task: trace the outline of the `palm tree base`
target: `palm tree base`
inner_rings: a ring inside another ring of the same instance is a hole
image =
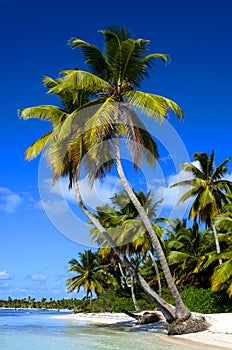
[[[209,326],[204,316],[200,314],[195,314],[191,313],[190,317],[187,319],[181,319],[179,318],[170,323],[166,323],[165,326],[168,332],[168,335],[178,335],[191,333],[195,333],[207,330]]]

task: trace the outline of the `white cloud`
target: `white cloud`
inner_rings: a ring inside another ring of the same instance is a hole
[[[177,182],[178,182],[192,178],[191,173],[180,170],[179,173],[170,175],[166,179],[166,183],[159,186],[159,181],[152,182],[151,187],[152,191],[157,199],[163,198],[164,200],[162,204],[162,208],[160,208],[160,213],[156,213],[162,216],[162,212],[165,212],[165,216],[169,216],[172,218],[181,217],[185,217],[188,215],[190,202],[189,200],[178,204],[178,202],[182,195],[188,190],[188,186],[183,186],[179,187],[179,186],[171,188],[170,186]]]
[[[49,276],[39,273],[35,273],[37,274],[33,274],[27,277],[28,278],[34,281],[40,281],[38,282],[42,281],[45,281],[48,277]]]
[[[91,208],[102,205],[109,202],[109,198],[113,196],[117,192],[121,191],[122,189],[121,183],[118,177],[110,175],[107,175],[102,181],[96,180],[92,188],[91,187],[89,182],[86,178],[79,180],[79,186],[83,201]],[[54,186],[51,185],[52,183],[51,179],[44,179],[42,184],[43,192],[43,205],[48,208],[52,209],[53,205],[55,211],[62,211],[66,205],[65,204],[67,200],[70,203],[76,203],[76,201],[74,189],[68,190],[68,179],[62,179],[56,182]],[[51,195],[56,195],[60,198],[54,197],[52,199]],[[59,199],[63,197],[63,201]],[[55,207],[54,204],[54,200],[55,202]]]
[[[0,187],[0,210],[10,213],[14,212],[22,203],[22,197],[18,194],[13,192],[9,189],[5,187]]]
[[[6,270],[2,270],[1,272],[0,270],[0,280],[10,280],[13,278],[10,276],[11,275],[7,273]]]

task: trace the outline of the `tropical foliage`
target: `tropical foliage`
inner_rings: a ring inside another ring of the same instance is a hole
[[[107,267],[99,262],[100,258],[90,250],[86,250],[82,253],[81,251],[79,254],[79,261],[73,258],[69,263],[70,265],[69,272],[75,273],[75,276],[67,279],[66,283],[68,287],[68,292],[73,292],[76,288],[78,293],[82,286],[86,292],[86,298],[89,299],[90,297],[90,303],[92,300],[92,293],[95,292],[97,296],[102,293],[106,288],[108,284],[114,286],[118,283],[111,274],[107,272]]]
[[[148,74],[154,60],[160,59],[168,63],[168,56],[164,54],[148,54],[148,39],[135,39],[123,28],[110,28],[100,31],[104,38],[104,51],[93,45],[77,38],[70,39],[70,45],[74,48],[79,48],[85,60],[88,70],[75,69],[62,71],[59,79],[43,78],[49,94],[54,94],[61,99],[62,108],[49,105],[44,105],[21,109],[18,114],[25,119],[36,118],[49,121],[52,127],[51,131],[41,137],[26,150],[26,159],[34,159],[43,149],[53,170],[53,180],[69,175],[69,187],[74,189],[78,204],[94,226],[91,233],[101,247],[97,255],[89,250],[79,254],[78,259],[70,260],[70,269],[75,275],[67,280],[67,285],[70,292],[84,288],[87,297],[91,302],[93,293],[100,299],[104,293],[114,288],[130,292],[135,308],[137,304],[138,291],[142,289],[159,307],[168,322],[190,320],[192,314],[183,302],[176,285],[185,286],[189,283],[197,285],[206,284],[206,275],[214,271],[213,248],[208,233],[202,233],[197,226],[170,234],[170,230],[164,225],[158,225],[155,213],[155,204],[150,193],[134,192],[125,175],[121,158],[121,139],[127,145],[135,170],[142,166],[144,159],[153,167],[158,157],[158,151],[156,143],[138,116],[138,111],[162,123],[170,113],[176,114],[178,118],[183,119],[183,112],[175,102],[165,97],[139,90],[143,80]],[[205,154],[196,154],[195,159],[200,163],[200,169],[191,164],[185,166],[185,170],[193,172],[194,178],[187,182],[174,185],[192,185],[192,190],[186,193],[180,200],[185,200],[192,196],[197,196],[191,209],[190,216],[206,223],[208,227],[216,228],[216,216],[220,213],[225,202],[231,200],[231,183],[223,178],[227,170],[228,159],[217,168],[214,168],[214,153],[209,157]],[[78,183],[80,172],[84,170],[92,186],[96,179],[101,179],[115,167],[125,190],[124,194],[116,195],[112,200],[113,206],[106,205],[93,214],[83,202]],[[174,306],[160,297],[161,284],[168,287]],[[224,232],[227,238],[220,237],[226,249],[230,250],[229,233]],[[215,242],[219,238],[214,229]],[[149,276],[148,284],[144,278]],[[227,282],[230,277],[227,273]]]

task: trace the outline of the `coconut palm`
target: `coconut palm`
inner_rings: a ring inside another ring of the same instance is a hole
[[[224,205],[219,215],[214,219],[214,223],[221,237],[221,240],[226,244],[223,251],[220,255],[220,257],[223,261],[222,264],[215,268],[214,272],[211,278],[212,289],[215,291],[220,289],[222,285],[231,281],[229,284],[228,291],[229,295],[232,296],[232,280],[231,282],[232,276],[232,204]],[[212,263],[218,257],[214,255],[211,255],[207,263],[208,264]]]
[[[63,71],[65,76],[61,85],[51,91],[56,93],[66,89],[77,90],[84,89],[96,95],[95,100],[91,103],[101,103],[100,107],[86,123],[86,127],[88,131],[89,152],[94,160],[94,166],[102,161],[102,157],[111,154],[109,143],[104,151],[102,141],[109,140],[109,134],[114,136],[114,148],[116,156],[116,166],[121,180],[125,189],[137,210],[149,234],[156,249],[164,274],[177,308],[177,315],[182,318],[188,318],[190,313],[184,304],[174,283],[164,254],[158,238],[144,209],[135,195],[127,180],[122,165],[118,136],[125,134],[135,167],[141,166],[143,152],[148,160],[152,165],[158,155],[156,145],[145,137],[141,123],[134,113],[133,108],[140,110],[147,115],[162,122],[171,110],[177,114],[179,118],[183,117],[182,111],[176,103],[168,99],[158,95],[143,92],[137,89],[144,78],[147,74],[153,60],[159,58],[167,63],[169,57],[165,54],[154,54],[146,55],[148,40],[131,38],[123,27],[101,31],[105,38],[105,47],[103,53],[95,46],[77,38],[70,39],[70,43],[73,48],[80,48],[90,69],[91,73],[84,71]],[[99,154],[101,159],[97,161]]]
[[[82,105],[80,119],[77,112],[80,112],[80,108],[65,118],[61,118],[53,133],[53,140],[46,141],[47,149],[46,154],[53,169],[55,179],[66,174],[70,175],[70,186],[73,185],[78,203],[84,212],[114,249],[126,266],[149,296],[151,297],[164,313],[167,321],[171,322],[175,319],[187,319],[191,314],[182,301],[172,278],[166,259],[159,241],[145,211],[134,194],[125,176],[120,157],[119,136],[124,136],[131,152],[135,168],[142,164],[143,156],[153,165],[158,155],[156,144],[139,119],[132,107],[146,112],[148,116],[156,118],[161,122],[165,119],[169,112],[172,111],[182,118],[182,111],[175,102],[157,95],[142,92],[135,89],[146,75],[154,58],[160,58],[167,62],[167,55],[155,54],[145,56],[147,41],[142,39],[130,39],[124,29],[102,31],[106,38],[105,55],[101,53],[96,47],[77,39],[72,39],[73,46],[80,46],[84,54],[90,58],[86,61],[92,68],[94,74],[78,70],[68,71],[63,72],[64,77],[58,82],[53,83],[49,93],[54,93],[62,97],[68,92],[73,99],[72,104],[76,101],[83,92],[87,93],[92,96],[91,101]],[[111,169],[114,162],[112,158],[115,151],[116,157],[116,165],[121,179],[126,190],[133,202],[153,242],[176,306],[175,308],[168,304],[150,288],[122,253],[108,233],[84,204],[81,197],[78,184],[81,162],[86,154],[88,154],[86,168],[91,180],[104,176],[105,172]],[[94,70],[99,68],[96,58],[101,65],[99,76]],[[103,59],[106,55],[110,59],[112,64]],[[139,70],[135,76],[134,69]],[[107,148],[103,141],[107,141]]]
[[[115,240],[120,249],[126,254],[129,261],[134,260],[134,255],[144,257],[149,254],[153,262],[155,268],[158,284],[159,294],[161,294],[161,286],[157,264],[152,253],[153,249],[152,243],[149,235],[145,231],[142,222],[138,217],[138,213],[133,204],[129,199],[127,193],[123,192],[115,195],[111,198],[111,201],[114,206],[104,205],[100,207],[97,207],[97,218],[108,231]],[[155,208],[158,203],[153,203],[153,198],[149,192],[146,196],[141,190],[135,193],[140,202],[144,207],[149,217],[152,221],[155,216]],[[90,234],[96,243],[97,242],[101,247],[98,253],[102,256],[107,256],[114,259],[114,255],[112,251],[108,246],[108,245],[101,236],[99,231],[95,228],[90,230]],[[132,298],[136,309],[138,309],[133,289],[134,285],[134,278],[130,273],[130,282]],[[119,265],[124,281],[128,280],[122,270],[121,264]],[[118,265],[118,260],[114,260]]]
[[[150,287],[117,246],[115,242],[94,215],[88,209],[84,204],[81,196],[78,182],[81,165],[82,160],[87,158],[87,168],[94,172],[96,168],[90,169],[89,158],[85,157],[88,152],[87,146],[85,140],[88,136],[88,132],[84,133],[81,126],[81,133],[77,133],[77,129],[74,124],[75,139],[70,142],[70,138],[66,139],[66,134],[62,132],[62,126],[69,124],[82,108],[82,102],[87,100],[90,93],[83,91],[76,92],[72,90],[62,91],[56,93],[61,99],[64,108],[60,108],[52,105],[45,105],[26,108],[19,110],[19,116],[26,120],[32,118],[40,118],[38,119],[49,121],[52,127],[51,131],[41,137],[30,146],[26,151],[25,155],[28,160],[34,159],[45,148],[45,155],[53,170],[53,180],[55,181],[60,177],[64,177],[68,175],[70,179],[69,187],[74,187],[76,198],[80,207],[108,243],[113,248],[115,252],[146,293],[159,307],[168,322],[172,322],[176,317],[175,308],[164,300],[153,290]],[[61,79],[54,80],[46,76],[43,83],[51,90],[61,84]],[[93,176],[95,178],[100,177],[104,174],[105,168],[109,168],[112,164],[105,162]],[[78,121],[82,126],[83,119],[81,115]],[[75,99],[71,98],[72,94],[75,94]],[[147,133],[146,138],[149,139],[149,133]],[[84,113],[84,118],[87,116]],[[69,109],[68,112],[65,108]]]
[[[183,285],[194,285],[200,287],[208,288],[210,283],[209,276],[212,275],[213,269],[212,265],[206,270],[203,266],[205,262],[207,254],[212,252],[214,243],[211,235],[208,230],[201,232],[197,223],[195,221],[192,227],[188,228],[184,225],[178,223],[176,229],[169,233],[167,241],[167,245],[169,250],[168,259],[169,265],[171,266],[176,283]]]
[[[83,286],[86,292],[86,298],[90,300],[90,304],[92,301],[92,293],[95,292],[97,296],[102,293],[110,285],[117,285],[116,279],[110,274],[106,271],[106,266],[101,264],[98,257],[97,253],[94,253],[90,250],[86,250],[78,254],[79,260],[73,259],[69,262],[70,266],[68,272],[76,273],[76,275],[66,280],[66,284],[68,287],[68,292],[73,292],[76,288],[78,293]]]
[[[228,171],[227,164],[232,158],[228,158],[221,163],[218,167],[215,167],[214,160],[214,150],[209,157],[206,153],[194,153],[194,160],[198,164],[188,163],[182,164],[182,169],[185,171],[190,173],[193,177],[187,180],[181,181],[174,184],[170,187],[181,186],[191,186],[191,189],[184,193],[179,200],[180,203],[192,197],[194,198],[194,200],[190,210],[189,217],[195,220],[198,218],[199,222],[204,222],[207,227],[212,227],[215,241],[217,254],[220,254],[220,246],[216,229],[213,220],[221,211],[223,204],[230,203],[232,195],[232,182],[225,179],[225,177]],[[218,262],[222,263],[221,258]]]

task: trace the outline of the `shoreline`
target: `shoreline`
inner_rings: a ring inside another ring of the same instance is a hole
[[[202,332],[171,336],[167,336],[171,343],[177,342],[181,343],[186,342],[191,343],[194,345],[200,344],[222,349],[232,349],[232,313],[225,313],[221,314],[203,314],[210,326],[208,330]],[[141,325],[136,325],[135,319],[123,313],[111,313],[108,312],[104,313],[81,313],[61,315],[51,316],[53,318],[60,318],[77,322],[91,324],[111,325],[127,327],[132,327],[140,330],[163,333],[165,336],[165,329],[162,321],[151,324]]]

